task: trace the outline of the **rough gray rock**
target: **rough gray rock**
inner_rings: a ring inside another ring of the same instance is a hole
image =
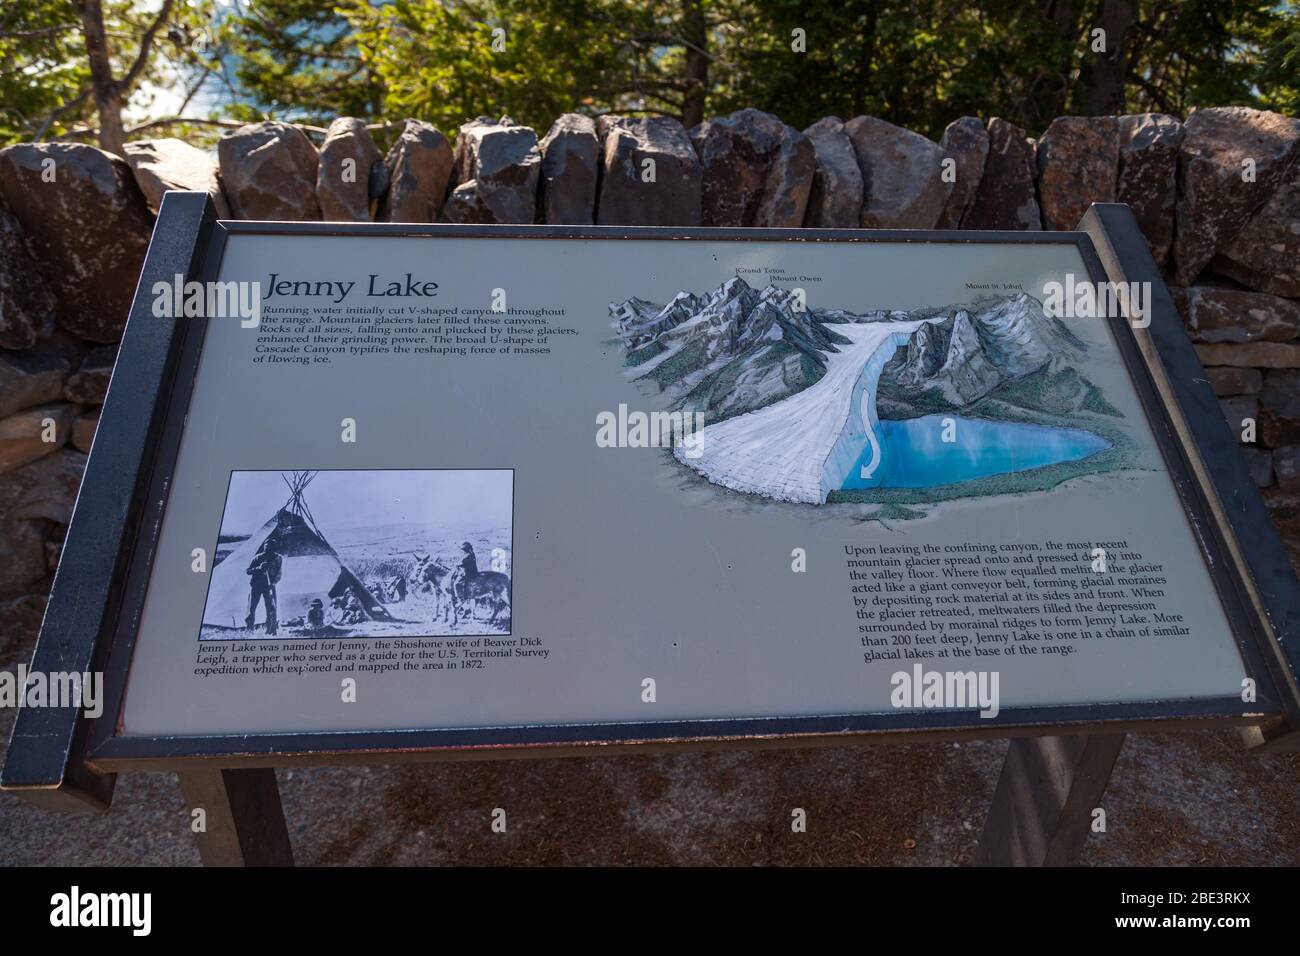
[[[934,227],[948,200],[954,184],[944,181],[942,174],[943,153],[938,145],[919,134],[871,116],[859,116],[847,122],[844,128],[853,145],[863,179],[864,191],[861,225],[867,228],[929,229]]]
[[[539,220],[549,224],[589,225],[594,223],[601,155],[600,144],[594,120],[581,114],[567,112],[557,119],[539,145],[542,156],[540,179]]]
[[[14,664],[27,661],[41,624],[48,597],[43,594],[28,594],[0,601],[0,667],[12,669]]]
[[[1117,201],[1129,204],[1157,265],[1163,269],[1168,260],[1174,234],[1178,153],[1184,136],[1183,124],[1176,117],[1157,113],[1119,116],[1119,169],[1116,192]]]
[[[86,455],[65,447],[0,477],[0,519],[7,520],[45,519],[60,525],[68,525],[80,486],[86,461]]]
[[[1260,436],[1265,444],[1274,448],[1286,445],[1300,444],[1300,370],[1289,368],[1268,371],[1264,377],[1264,383],[1259,395],[1261,415],[1260,422]]]
[[[1179,156],[1180,197],[1176,208],[1176,231],[1173,249],[1177,283],[1189,286],[1209,261],[1235,237],[1274,193],[1300,149],[1300,121],[1280,114],[1243,107],[1224,107],[1194,110],[1184,123],[1185,134]],[[1250,161],[1253,165],[1254,181],[1242,181]]]
[[[947,125],[939,145],[945,156],[955,161],[956,177],[952,190],[936,225],[941,229],[960,229],[963,218],[973,202],[984,172],[989,150],[989,136],[984,124],[976,117],[964,116]]]
[[[596,125],[602,142],[602,173],[597,212],[597,223],[628,226],[665,225],[698,226],[701,222],[702,198],[702,167],[686,131],[678,120],[656,116],[635,119],[622,117],[604,116]]]
[[[1254,395],[1243,395],[1241,396],[1222,397],[1218,400],[1228,425],[1240,443],[1247,432],[1249,422],[1259,423],[1259,404],[1258,397]]]
[[[62,143],[17,144],[0,151],[0,196],[29,239],[29,248],[47,278],[54,296],[57,324],[74,334],[100,343],[117,341],[126,321],[152,229],[152,216],[125,160],[91,146]]]
[[[45,548],[43,522],[32,520],[0,520],[0,597],[17,596],[31,589],[48,576]]]
[[[1119,127],[1114,117],[1061,116],[1053,120],[1037,145],[1038,195],[1045,228],[1057,230],[1074,230],[1092,202],[1115,202],[1119,154]]]
[[[1262,387],[1263,375],[1257,368],[1212,367],[1204,370],[1216,396],[1224,396],[1254,394],[1258,393]]]
[[[1273,461],[1273,468],[1276,475],[1279,487],[1284,491],[1300,491],[1300,446],[1288,446],[1274,449],[1272,453]]]
[[[1211,263],[1212,270],[1231,277],[1252,288],[1279,295],[1300,298],[1300,158],[1293,162],[1288,174],[1269,200]]]
[[[116,346],[102,346],[92,350],[82,361],[80,367],[69,377],[62,390],[63,398],[67,401],[83,405],[101,405],[104,401],[116,359],[117,351]]]
[[[988,123],[989,151],[982,178],[974,199],[963,220],[962,227],[966,229],[1001,229],[1040,230],[1042,226],[1035,185],[1035,149],[1022,129],[995,116]]]
[[[125,158],[152,211],[156,213],[160,207],[164,193],[170,190],[207,192],[211,196],[219,218],[231,219],[231,212],[219,181],[217,160],[206,152],[174,137],[162,139],[130,142],[124,145]]]
[[[67,345],[46,340],[33,347],[19,351],[0,351],[0,420],[25,408],[60,400],[73,366],[74,354]]]
[[[315,147],[300,128],[279,122],[261,122],[243,126],[219,142],[218,151],[221,181],[232,211],[237,218],[253,220],[319,220],[321,216],[316,194],[316,185],[319,157]]]
[[[1243,444],[1240,449],[1252,479],[1256,485],[1261,488],[1267,487],[1272,484],[1274,467],[1273,453]]]
[[[378,220],[388,222],[429,223],[440,221],[453,166],[452,149],[446,137],[433,125],[419,120],[407,119],[401,134],[387,154],[385,165],[389,187],[379,206]]]
[[[56,306],[54,295],[28,248],[27,238],[16,220],[0,205],[0,349],[25,349],[34,344],[40,334],[47,326]]]
[[[805,225],[814,228],[859,228],[863,201],[863,186],[861,173],[852,143],[843,129],[843,123],[838,117],[830,116],[820,120],[803,132],[813,142],[815,158],[815,170],[809,196]]]
[[[48,523],[67,525],[79,489],[86,456],[71,450],[56,448],[54,452],[23,466],[0,475],[0,598],[17,595],[45,585],[51,569],[49,558],[51,545],[56,549],[60,533],[47,534]]]
[[[383,168],[383,158],[369,133],[363,120],[350,117],[339,117],[330,124],[320,152],[316,182],[316,193],[322,218],[327,221],[371,222],[370,187],[376,166]]]
[[[770,114],[750,108],[704,122],[688,132],[702,164],[702,198],[701,221],[706,226],[733,227],[759,226],[793,228],[802,227],[815,168],[815,151],[810,139]]]
[[[455,150],[454,175],[456,185],[443,208],[443,220],[454,223],[515,223],[530,224],[535,221],[537,188],[541,165],[541,155],[536,134],[531,128],[514,123],[508,116],[495,120],[481,116],[460,127]]]
[[[1186,323],[1193,340],[1203,342],[1241,342],[1264,341],[1287,342],[1300,336],[1300,303],[1264,293],[1209,287],[1191,287],[1186,292]]]

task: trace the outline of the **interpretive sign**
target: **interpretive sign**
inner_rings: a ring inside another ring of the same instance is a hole
[[[798,741],[890,731],[1010,733],[1173,722],[1239,723],[1273,736],[1292,706],[1282,603],[1296,588],[1266,541],[1267,581],[1225,514],[1191,434],[1227,442],[1226,426],[1181,403],[1156,333],[1176,325],[1163,285],[1108,271],[1088,234],[983,234],[439,227],[199,222],[192,196],[168,196],[154,243],[177,241],[196,264],[167,275],[163,249],[150,254],[122,358],[149,351],[158,365],[158,408],[135,407],[150,438],[119,556],[122,576],[94,646],[108,669],[109,713],[87,734],[86,760],[109,771],[201,756],[224,767],[394,751],[406,755],[765,736]],[[95,468],[134,387],[118,367],[76,521],[95,504]],[[75,583],[65,566],[56,584],[50,629]],[[89,518],[69,537],[69,552],[93,548]]]

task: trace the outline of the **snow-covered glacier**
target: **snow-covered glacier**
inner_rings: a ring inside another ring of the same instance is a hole
[[[875,396],[881,372],[898,347],[906,345],[912,332],[924,322],[920,320],[838,325],[834,329],[853,343],[825,353],[828,366],[823,376],[811,386],[772,405],[705,427],[690,447],[675,448],[676,458],[714,483],[734,490],[784,501],[821,504],[832,491],[841,488],[867,445],[873,445],[872,465],[879,466],[881,454]]]

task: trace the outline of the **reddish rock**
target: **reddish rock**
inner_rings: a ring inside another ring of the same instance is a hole
[[[975,117],[966,116],[954,121],[947,126],[939,145],[946,158],[952,159],[955,163],[955,181],[947,202],[937,224],[939,229],[955,229],[961,227],[962,220],[973,202],[983,175],[989,149],[989,136],[984,124]]]
[[[374,143],[363,119],[339,116],[330,124],[320,152],[315,188],[322,218],[327,221],[344,221],[371,222],[371,185],[376,177],[376,171],[384,168],[383,157]]]
[[[1296,159],[1288,174],[1269,200],[1211,263],[1212,270],[1231,277],[1249,287],[1282,296],[1300,298],[1300,159]]]
[[[99,343],[119,340],[127,318],[152,229],[152,216],[125,160],[90,146],[62,142],[14,145],[0,151],[0,196],[29,239],[30,251],[44,273],[54,296],[57,324],[73,334]]]
[[[45,339],[32,348],[19,351],[0,351],[0,420],[20,410],[41,404],[58,401],[63,395],[65,384],[71,372],[75,351],[62,343]]]
[[[78,416],[73,425],[71,440],[73,447],[84,453],[90,452],[95,433],[100,416],[100,409],[96,408]]]
[[[540,221],[550,224],[588,225],[593,224],[601,158],[600,144],[594,120],[582,114],[566,113],[557,119],[539,145],[542,156],[540,187]]]
[[[802,226],[816,164],[813,141],[772,115],[755,109],[743,109],[724,117],[711,119],[692,129],[689,134],[702,165],[702,223],[707,226],[732,227],[761,226],[795,228]]]
[[[988,122],[989,150],[983,175],[974,199],[962,221],[962,229],[995,229],[1040,230],[1042,226],[1035,185],[1035,150],[1023,130],[995,116]]]
[[[943,153],[939,146],[922,135],[870,116],[859,116],[847,122],[844,128],[853,145],[863,179],[864,195],[861,224],[864,228],[929,229],[934,227],[948,200],[954,184],[944,181],[942,174]]]
[[[1176,232],[1173,250],[1177,283],[1189,286],[1209,261],[1234,238],[1277,189],[1300,148],[1300,121],[1277,113],[1241,107],[1195,109],[1184,123],[1185,134],[1179,154],[1179,176],[1180,194],[1176,212]],[[1253,163],[1253,181],[1248,181],[1248,166]]]
[[[814,174],[809,194],[805,225],[814,228],[859,228],[863,201],[863,183],[855,151],[839,117],[830,116],[820,120],[804,131],[813,144],[815,161]]]
[[[248,220],[305,221],[320,220],[321,216],[316,190],[319,156],[315,147],[299,127],[279,122],[261,122],[243,126],[219,142],[218,149],[221,182],[235,218]]]
[[[1092,203],[1115,201],[1119,156],[1119,126],[1113,117],[1062,116],[1054,119],[1037,145],[1038,192],[1043,222],[1048,229],[1074,230]]]
[[[536,217],[536,201],[541,160],[536,133],[531,128],[514,123],[508,116],[495,120],[481,116],[460,127],[455,149],[454,172],[455,185],[444,207],[442,217],[446,222],[471,223],[532,224]]]
[[[1197,344],[1195,349],[1203,365],[1226,365],[1276,369],[1300,368],[1300,344],[1260,341],[1240,344]]]
[[[1186,305],[1185,322],[1193,339],[1202,342],[1243,342],[1264,341],[1287,342],[1300,336],[1300,303],[1262,293],[1210,287],[1192,287],[1186,291]]]
[[[176,138],[128,142],[124,147],[125,158],[151,210],[156,213],[160,207],[165,193],[172,190],[207,192],[211,197],[218,216],[224,219],[231,219],[231,211],[220,184],[217,160],[207,152]]]
[[[93,350],[86,355],[77,371],[70,376],[63,389],[62,395],[65,400],[82,405],[100,405],[104,401],[117,355],[117,347],[103,346]]]
[[[1182,123],[1176,117],[1155,113],[1119,116],[1119,168],[1116,192],[1117,201],[1129,204],[1157,264],[1163,269],[1168,260],[1174,234],[1178,153],[1184,136]]]
[[[30,462],[58,451],[71,437],[71,428],[77,412],[75,405],[60,403],[29,408],[0,420],[0,473],[15,470]]]
[[[430,223],[440,220],[452,174],[453,158],[451,146],[444,135],[433,125],[419,120],[407,119],[401,134],[388,153],[385,162],[388,186],[380,205],[378,219],[385,222]]]
[[[660,225],[697,226],[701,224],[702,194],[702,166],[686,131],[678,120],[659,116],[639,118],[603,116],[596,125],[602,144],[602,171],[596,220],[603,225],[655,226]]]
[[[33,345],[53,314],[56,306],[54,295],[34,258],[30,254],[26,237],[16,220],[0,205],[0,349],[24,349]]]
[[[1287,492],[1295,492],[1300,491],[1300,444],[1274,449],[1272,455],[1272,465],[1280,489]]]

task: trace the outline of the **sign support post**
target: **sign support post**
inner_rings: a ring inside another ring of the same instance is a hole
[[[274,770],[269,768],[237,769],[200,768],[181,771],[178,775],[202,862],[206,866],[293,866],[293,857]]]
[[[980,866],[1055,866],[1076,864],[1126,735],[1122,734],[1095,734],[1012,739],[973,862]]]

